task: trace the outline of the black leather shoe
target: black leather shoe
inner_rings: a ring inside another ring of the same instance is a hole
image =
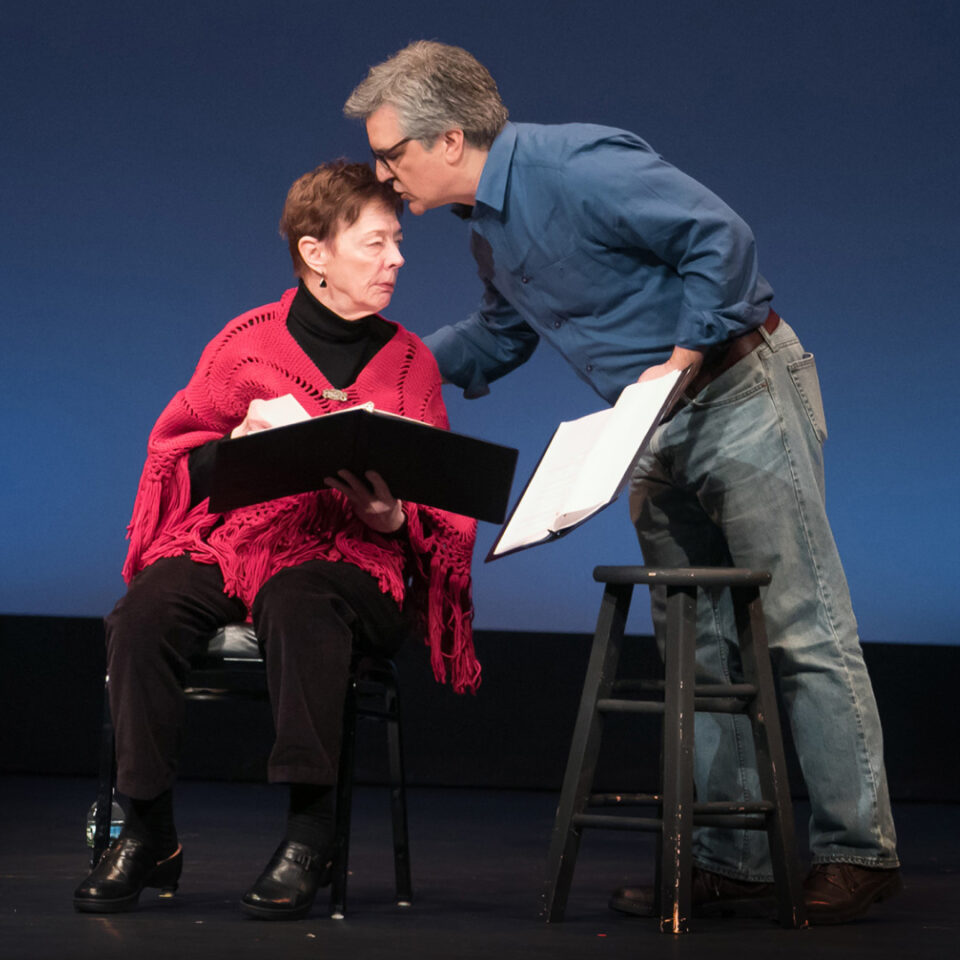
[[[309,846],[295,841],[284,840],[252,887],[242,898],[242,908],[250,916],[258,919],[271,920],[275,919],[294,920],[304,918],[309,912],[319,888],[329,885],[331,878],[331,862],[329,851],[320,852]]]
[[[182,847],[178,847],[174,854],[160,862],[140,840],[130,837],[120,837],[106,850],[97,865],[75,891],[73,900],[76,910],[84,912],[111,913],[133,909],[144,887],[161,888],[161,897],[170,897],[177,888],[182,868]]]
[[[775,889],[773,883],[746,881],[731,878],[693,866],[691,898],[694,916],[749,916],[754,917],[771,915],[775,907]],[[625,887],[615,891],[609,902],[610,909],[636,916],[649,917],[655,916],[655,891],[653,885],[641,887]]]

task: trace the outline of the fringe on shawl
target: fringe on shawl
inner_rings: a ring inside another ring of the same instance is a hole
[[[393,542],[378,543],[365,537],[365,529],[336,491],[290,497],[228,514],[228,522],[217,527],[222,515],[207,513],[206,500],[189,509],[189,472],[185,455],[169,466],[166,478],[156,458],[145,467],[129,529],[130,546],[123,572],[126,582],[158,559],[190,553],[197,562],[219,564],[224,576],[226,594],[239,597],[249,611],[262,584],[279,570],[316,559],[349,562],[376,577],[381,590],[412,612],[428,648],[433,674],[438,682],[449,682],[456,693],[477,692],[482,671],[473,647],[471,585],[468,566],[473,536],[457,550],[445,538],[461,539],[463,531],[425,532],[419,513],[429,509],[407,503],[408,532],[414,566],[409,599],[403,577],[403,560]],[[304,530],[337,531],[333,537],[305,537]],[[429,511],[434,525],[443,523],[439,511]]]
[[[152,561],[144,561],[147,552],[153,553],[161,526],[169,528],[178,524],[188,512],[190,496],[189,472],[187,458],[182,456],[156,454],[148,458],[141,475],[131,520],[127,528],[127,536],[130,542],[122,573],[125,582],[129,584],[135,575]]]
[[[249,609],[256,595],[266,580],[282,569],[317,559],[351,563],[374,576],[383,592],[391,595],[399,606],[404,602],[403,559],[396,546],[380,545],[369,538],[367,528],[350,511],[343,496],[334,490],[290,497],[231,513],[226,523],[214,530],[207,543],[224,573],[226,592],[239,597]]]
[[[472,621],[473,615],[469,566],[476,526],[475,522],[460,518],[464,524],[464,530],[451,529],[442,534],[425,530],[420,514],[425,512],[434,522],[456,516],[414,505],[406,504],[408,530],[415,567],[410,604],[430,652],[431,664],[436,681],[443,683],[448,679],[456,693],[475,692],[481,683],[481,666],[477,660],[473,643]]]

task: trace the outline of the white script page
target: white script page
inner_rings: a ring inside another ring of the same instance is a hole
[[[612,408],[571,421],[561,423],[497,545],[497,554],[544,539],[555,527],[556,519],[583,463],[592,456],[590,451],[604,423],[612,413]]]
[[[663,406],[681,373],[677,371],[650,381],[632,383],[624,388],[615,406],[604,412],[609,415],[598,428],[598,433],[559,512],[559,527],[564,527],[576,522],[615,498],[626,475],[636,458],[643,439],[652,428]]]

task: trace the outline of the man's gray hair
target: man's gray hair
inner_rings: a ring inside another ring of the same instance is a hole
[[[488,149],[507,121],[508,112],[502,102],[495,82],[486,68],[464,49],[432,41],[417,41],[407,46],[382,63],[371,67],[365,80],[356,87],[344,106],[344,113],[350,118],[365,119],[385,104],[393,107],[405,136],[431,146],[437,137],[449,129],[458,128],[463,130],[466,141],[473,146]]]

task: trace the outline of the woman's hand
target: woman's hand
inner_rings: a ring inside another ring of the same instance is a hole
[[[369,485],[349,471],[343,469],[338,471],[340,479],[328,477],[324,481],[326,485],[341,492],[351,503],[357,516],[369,527],[378,533],[387,534],[396,532],[403,526],[405,519],[402,508],[402,501],[394,498],[382,477],[377,472],[370,470],[365,473]]]
[[[309,415],[292,395],[287,394],[280,397],[269,399],[256,398],[250,401],[245,419],[231,431],[231,438],[241,437],[267,429],[287,425],[309,419]]]

